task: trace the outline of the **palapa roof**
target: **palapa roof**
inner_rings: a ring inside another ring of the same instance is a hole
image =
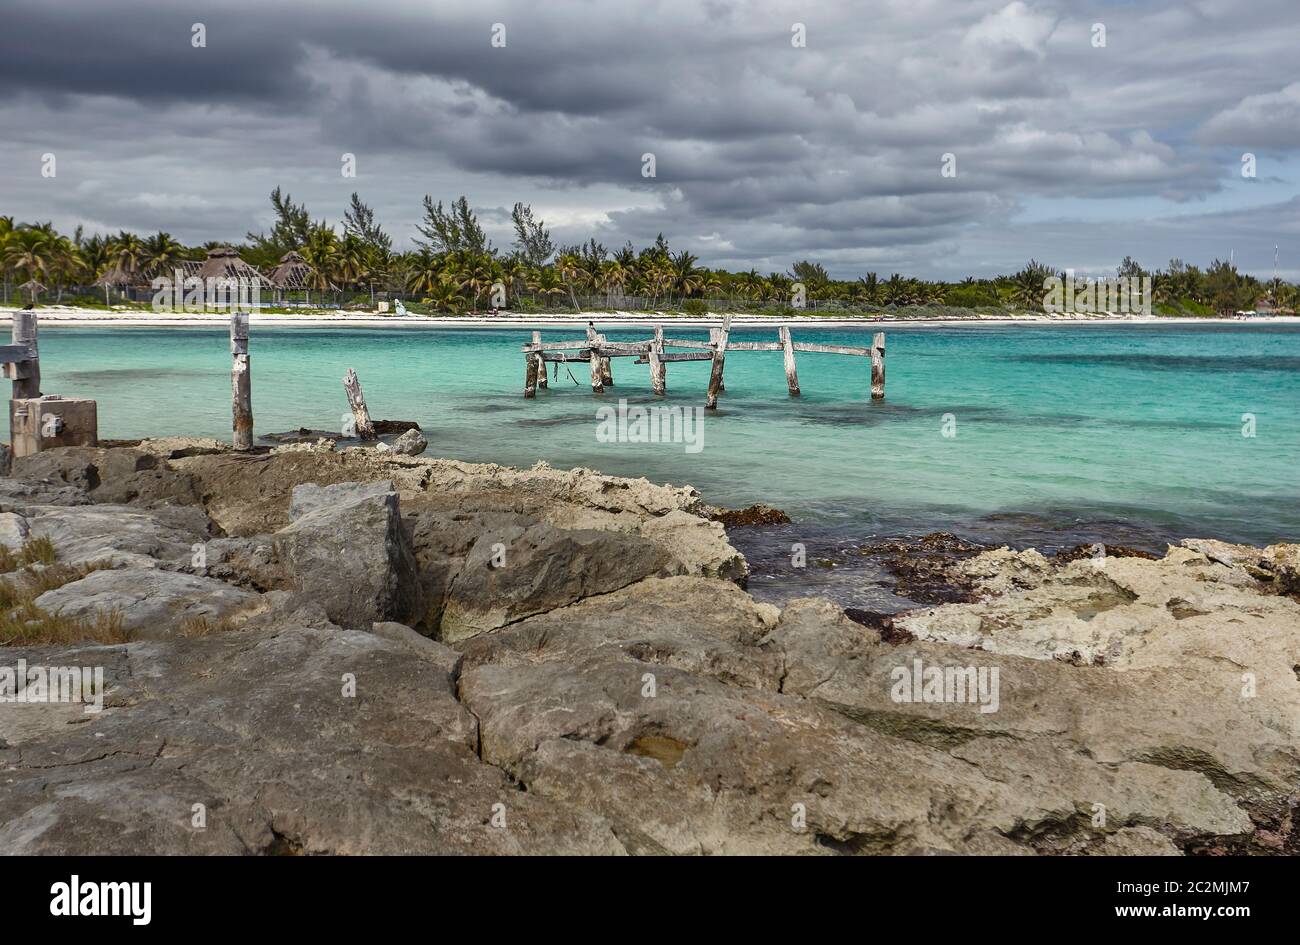
[[[272,271],[269,277],[272,284],[281,289],[297,290],[306,288],[308,281],[314,270],[297,251],[291,251],[282,256],[279,264]]]
[[[131,286],[142,282],[141,278],[138,272],[125,270],[118,266],[114,266],[107,270],[95,281],[94,285],[101,287]]]
[[[235,249],[229,246],[218,246],[208,251],[207,258],[201,265],[196,274],[205,280],[226,278],[256,282],[262,288],[271,288],[271,283],[259,270],[242,260]]]
[[[16,287],[20,290],[32,292],[36,292],[45,291],[48,287],[34,278]]]

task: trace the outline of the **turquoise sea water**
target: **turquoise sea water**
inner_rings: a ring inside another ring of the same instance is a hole
[[[598,443],[595,409],[606,403],[702,405],[708,362],[669,364],[667,398],[651,395],[647,366],[614,360],[615,386],[603,397],[592,395],[582,363],[563,370],[535,400],[522,399],[524,330],[252,328],[251,347],[254,413],[258,434],[308,427],[337,430],[347,407],[340,381],[347,367],[356,368],[375,418],[418,420],[430,441],[430,455],[527,466],[542,458],[556,467],[581,466],[697,487],[711,503],[736,507],[760,500],[784,508],[808,534],[864,536],[944,530],[1018,544],[1107,540],[1150,544],[1193,534],[1259,543],[1300,537],[1300,328],[1288,326],[1082,325],[950,328],[902,325],[888,329],[887,400],[871,403],[866,358],[800,353],[801,398],[788,398],[779,352],[732,352],[719,411],[704,420],[704,449],[692,455],[680,445]],[[98,399],[102,438],[184,434],[230,437],[229,339],[224,329],[41,328],[44,391]],[[866,346],[870,331],[795,328],[795,339]],[[774,340],[775,330],[741,330],[733,341]],[[610,330],[611,341],[646,337],[645,330]],[[578,330],[552,329],[545,338],[577,340]],[[668,335],[705,339],[705,331],[673,328]],[[1255,417],[1255,437],[1243,437],[1243,414]],[[944,414],[955,418],[956,436],[943,436]]]

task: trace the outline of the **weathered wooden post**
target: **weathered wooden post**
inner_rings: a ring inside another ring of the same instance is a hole
[[[611,359],[608,357],[601,357],[602,386],[614,386],[614,381],[612,375]],[[597,336],[599,344],[603,345],[607,343],[607,337],[602,333]]]
[[[16,346],[25,346],[31,351],[27,359],[14,362],[12,374],[12,398],[17,399],[41,397],[40,386],[41,381],[38,348],[38,330],[37,315],[35,311],[18,311],[13,316],[11,341]]]
[[[237,312],[231,314],[230,339],[232,358],[232,389],[233,445],[236,450],[251,450],[253,445],[253,417],[251,403],[251,384],[249,350],[249,314]]]
[[[723,389],[723,372],[729,329],[730,316],[724,316],[723,324],[714,338],[710,377],[706,400],[705,409],[716,409],[718,396]]]
[[[354,370],[350,368],[346,372],[343,382],[349,405],[353,413],[356,437],[361,440],[373,440],[377,438],[373,423],[370,416],[358,378]]]
[[[524,354],[525,366],[525,381],[524,398],[535,398],[539,372],[538,369],[539,355],[529,351]]]
[[[717,345],[720,329],[712,326],[709,330],[710,338],[710,344]],[[721,391],[725,391],[725,385],[720,379],[718,390]]]
[[[597,350],[599,343],[599,337],[594,328],[594,324],[590,321],[587,330],[587,339],[589,348],[591,381],[592,388],[594,393],[604,393],[603,379],[604,374],[600,357]]]
[[[779,330],[779,339],[783,350],[784,368],[790,396],[800,396],[800,391],[797,373],[795,356],[789,328],[783,325]]]
[[[546,368],[540,346],[536,353],[537,386],[544,389],[548,387]],[[532,334],[533,343],[539,346],[541,345],[541,332],[535,330]]]
[[[666,391],[666,363],[662,360],[663,350],[663,329],[661,325],[656,325],[654,329],[654,339],[649,349],[648,356],[653,393],[657,395],[664,395]]]
[[[871,351],[871,396],[873,400],[883,399],[885,395],[885,368],[884,364],[885,344],[885,335],[883,331],[874,334]]]

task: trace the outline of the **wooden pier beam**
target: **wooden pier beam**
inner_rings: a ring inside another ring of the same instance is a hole
[[[537,386],[545,390],[548,386],[547,374],[545,364],[542,359],[542,352],[539,346],[539,348],[535,356],[537,364]],[[541,345],[541,331],[533,331],[532,336],[533,343],[540,346]]]
[[[599,337],[594,328],[594,324],[590,321],[587,328],[587,341],[589,349],[589,357],[591,377],[591,385],[594,393],[604,394],[604,387],[603,383],[604,373],[600,356],[597,349],[599,344]]]
[[[377,438],[374,426],[367,407],[359,380],[354,370],[350,368],[346,372],[343,382],[349,405],[352,411],[355,423],[355,436],[361,440],[373,440]]]
[[[253,417],[251,403],[251,377],[249,353],[249,314],[237,312],[231,315],[230,330],[230,339],[232,358],[232,409],[233,447],[238,450],[250,450],[253,445]]]
[[[13,362],[12,377],[12,395],[14,399],[36,398],[41,396],[40,386],[41,380],[38,347],[38,332],[37,315],[35,311],[17,311],[13,316],[11,341],[16,346],[24,346],[31,352],[27,359]]]
[[[800,395],[800,391],[797,373],[795,355],[791,340],[790,331],[787,326],[781,326],[779,330],[779,337],[783,352],[784,368],[788,387],[789,395],[793,397]]]
[[[722,327],[718,329],[714,341],[714,348],[712,358],[712,363],[705,407],[710,410],[716,409],[718,396],[723,389],[723,375],[725,356],[729,331],[730,316],[725,316]]]
[[[654,329],[654,339],[648,352],[648,357],[653,394],[664,395],[666,391],[666,364],[663,359],[663,347],[664,339],[662,325],[656,325]]]
[[[884,363],[885,345],[885,335],[883,331],[874,334],[871,351],[871,396],[873,400],[879,400],[885,398],[885,367]]]

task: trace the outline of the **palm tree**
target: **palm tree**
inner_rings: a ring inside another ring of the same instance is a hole
[[[572,289],[563,280],[557,268],[553,266],[547,266],[539,270],[535,288],[544,299],[552,299],[564,295],[567,289]]]
[[[859,278],[857,287],[858,293],[864,302],[873,305],[878,303],[880,296],[880,283],[876,272],[868,272],[865,276]]]
[[[7,269],[13,272],[20,281],[39,281],[42,276],[49,277],[51,269],[55,263],[57,252],[54,240],[48,232],[40,228],[23,226],[9,233],[4,248],[4,262]]]
[[[371,253],[363,240],[355,233],[346,233],[338,245],[336,264],[336,274],[340,282],[345,286],[358,284],[369,274]]]
[[[481,293],[499,279],[499,270],[490,256],[485,253],[477,253],[469,252],[462,260],[459,276],[459,284],[462,289],[468,289],[471,294],[472,310],[477,311],[478,301]]]
[[[1029,267],[1017,274],[1014,280],[1012,296],[1012,301],[1029,309],[1038,310],[1042,308],[1045,299],[1044,278],[1040,272],[1036,271],[1033,267]]]
[[[463,301],[459,289],[452,279],[449,273],[443,272],[444,278],[440,278],[431,288],[427,297],[428,301],[436,308],[454,313],[459,310]]]
[[[336,288],[332,280],[339,265],[340,251],[338,238],[332,228],[324,226],[313,227],[306,243],[301,247],[300,252],[311,271],[306,283],[309,290],[314,289],[323,295],[332,289]]]
[[[612,299],[615,294],[621,296],[629,275],[627,270],[617,257],[600,263],[600,280],[606,294],[606,305],[611,306]]]
[[[906,304],[908,292],[906,282],[899,273],[893,273],[883,285],[882,290],[883,299],[886,305],[897,306]]]
[[[144,241],[141,262],[142,274],[149,276],[156,276],[170,273],[185,257],[185,248],[168,233],[161,231]]]
[[[697,291],[701,283],[704,272],[695,265],[697,257],[687,251],[683,250],[670,258],[670,266],[671,280],[670,289],[675,289],[680,292],[683,298],[687,297]]]
[[[8,299],[10,268],[6,260],[6,249],[14,231],[14,219],[10,216],[0,216],[0,272],[2,272],[4,289],[3,294],[3,300],[7,305]]]
[[[135,274],[143,271],[146,254],[145,245],[137,235],[122,230],[113,240],[113,246],[111,255],[112,263],[125,273]]]
[[[51,257],[50,272],[54,276],[56,285],[56,301],[61,302],[65,283],[74,283],[77,276],[85,270],[85,263],[73,242],[64,236],[59,235],[50,240],[50,249]]]
[[[581,311],[574,289],[575,283],[580,283],[587,275],[583,267],[581,257],[574,251],[568,250],[556,258],[556,267],[567,286],[572,304],[576,310]]]
[[[442,268],[441,256],[429,249],[423,248],[407,255],[404,262],[405,277],[405,289],[413,294],[425,295],[433,292],[434,288],[439,285]]]

